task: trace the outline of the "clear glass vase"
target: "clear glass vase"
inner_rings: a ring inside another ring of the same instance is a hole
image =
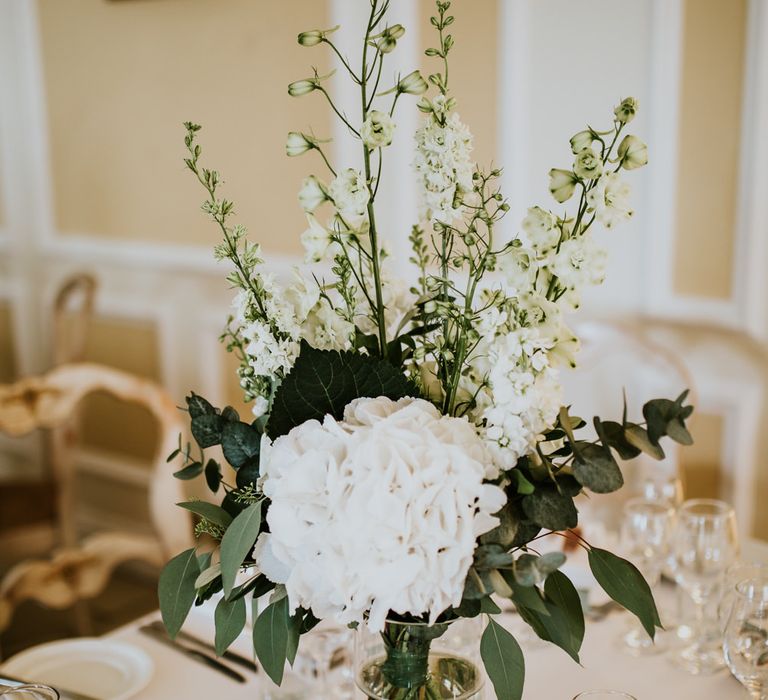
[[[468,619],[464,618],[434,625],[388,620],[382,633],[374,633],[362,624],[355,633],[355,680],[358,687],[370,700],[477,700],[481,698],[485,678],[480,658],[479,647],[482,630],[480,617]]]

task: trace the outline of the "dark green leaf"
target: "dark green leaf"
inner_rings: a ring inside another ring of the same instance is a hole
[[[582,486],[573,476],[566,474],[558,474],[556,478],[556,486],[558,491],[562,494],[573,498],[580,494],[582,490]]]
[[[474,566],[478,569],[493,569],[510,565],[514,560],[514,556],[505,550],[501,545],[495,544],[481,545],[476,548],[474,556]]]
[[[560,621],[564,623],[561,627],[564,631],[562,638],[565,645],[558,644],[578,662],[578,655],[583,641],[585,629],[583,611],[579,594],[570,579],[560,571],[554,571],[547,578],[545,585],[545,592],[551,617],[553,622]]]
[[[626,460],[632,459],[638,456],[642,451],[627,441],[623,425],[613,421],[601,421],[596,416],[594,422],[599,436],[603,444],[615,449],[621,459]]]
[[[221,541],[221,560],[223,588],[226,596],[230,595],[234,586],[236,576],[245,558],[252,550],[259,533],[261,525],[261,501],[249,506],[233,520]]]
[[[513,548],[523,546],[535,538],[541,530],[541,526],[528,520],[521,520],[518,524],[514,539],[510,546]]]
[[[246,608],[245,597],[240,597],[229,601],[223,596],[217,605],[214,618],[215,626],[215,648],[217,656],[221,656],[239,635],[245,626],[246,618]]]
[[[537,611],[541,614],[548,615],[548,611],[542,596],[538,588],[533,586],[522,586],[515,581],[512,571],[505,571],[501,573],[512,589],[513,593],[511,599],[518,609],[523,608]]]
[[[286,596],[271,604],[257,617],[257,602],[255,597],[253,603],[253,612],[255,620],[253,627],[253,643],[256,654],[264,670],[276,685],[280,685],[283,676],[289,638],[289,631],[288,600]]]
[[[199,415],[191,420],[191,431],[194,438],[198,445],[203,449],[219,444],[221,440],[222,419],[220,415],[213,414]]]
[[[205,476],[206,482],[210,490],[214,493],[218,491],[222,477],[221,466],[213,459],[209,459],[205,468]]]
[[[236,409],[231,406],[226,406],[223,410],[221,414],[223,420],[229,422],[239,422],[240,418],[239,414]]]
[[[497,604],[493,600],[489,595],[479,600],[480,612],[486,614],[493,615],[501,613],[501,610]]]
[[[624,434],[627,441],[632,445],[658,460],[664,459],[665,454],[661,446],[652,442],[649,438],[648,434],[645,429],[636,424],[628,423],[624,428]]]
[[[573,466],[573,474],[581,484],[595,493],[610,493],[620,489],[624,482],[621,471],[608,447],[586,443],[581,443],[575,454]]]
[[[288,637],[286,649],[286,657],[290,665],[293,666],[298,649],[300,637],[302,630],[304,617],[305,613],[300,607],[295,614],[288,618]]]
[[[492,683],[497,697],[503,700],[521,700],[525,674],[525,668],[523,655],[519,645],[510,633],[491,618],[482,636],[480,649],[485,668]]]
[[[682,445],[689,446],[693,444],[693,439],[691,435],[680,418],[675,418],[667,424],[667,433],[670,438]]]
[[[539,556],[529,554],[521,554],[515,561],[512,570],[515,580],[520,586],[527,587],[534,586],[541,581],[536,565]]]
[[[200,572],[195,549],[193,548],[185,551],[170,560],[163,569],[159,577],[158,590],[158,596],[163,622],[170,637],[175,638],[182,626],[196,597],[195,581]]]
[[[181,502],[176,505],[190,511],[223,528],[227,528],[232,522],[232,517],[222,508],[208,502],[202,501],[191,501],[187,502]]]
[[[260,451],[261,435],[257,430],[248,424],[241,422],[224,422],[222,430],[221,441],[222,448],[225,458],[234,468],[238,468],[250,459],[258,457]]]
[[[656,606],[650,588],[640,572],[633,564],[605,550],[594,548],[590,548],[588,556],[590,567],[597,581],[607,594],[615,601],[637,616],[644,628],[652,639],[655,634],[655,626],[661,626]]]
[[[499,518],[500,523],[497,527],[481,536],[480,540],[482,544],[491,543],[496,543],[506,548],[511,547],[518,530],[519,519],[514,510],[512,504],[508,503],[495,515]]]
[[[236,472],[236,484],[238,488],[244,488],[250,485],[255,485],[258,480],[260,472],[260,457],[254,457],[243,464]]]
[[[174,477],[181,480],[190,480],[200,475],[203,471],[203,466],[201,462],[194,462],[179,470],[173,473]]]
[[[533,484],[528,480],[520,469],[515,469],[510,472],[510,475],[516,480],[516,490],[518,494],[528,495],[534,492],[535,488]]]
[[[222,500],[221,507],[234,518],[242,512],[247,507],[246,503],[236,500],[232,492],[228,492]]]
[[[561,552],[557,551],[553,551],[541,555],[536,563],[536,567],[543,579],[546,578],[558,569],[565,563],[566,559],[565,555]]]
[[[523,498],[522,503],[523,509],[527,517],[537,525],[541,527],[553,530],[563,530],[575,527],[578,522],[578,514],[572,498],[557,491],[553,486],[545,485],[539,485],[534,493]]]
[[[467,576],[463,593],[463,599],[470,600],[478,600],[486,596],[492,592],[492,587],[486,583],[480,573],[474,567],[470,567]]]
[[[418,388],[406,378],[402,371],[385,362],[374,357],[361,355],[357,353],[317,350],[302,341],[301,350],[292,370],[282,382],[276,394],[267,428],[268,435],[273,438],[286,434],[294,427],[311,419],[322,420],[326,414],[341,420],[346,405],[355,398],[385,396],[394,400],[409,396],[419,396]]]
[[[192,392],[190,396],[186,397],[186,401],[191,418],[195,418],[204,415],[215,415],[217,412],[215,408],[204,398]]]

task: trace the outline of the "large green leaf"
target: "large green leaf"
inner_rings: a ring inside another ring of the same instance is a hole
[[[572,498],[565,494],[560,493],[554,486],[539,484],[533,494],[523,497],[522,502],[523,511],[527,517],[537,525],[552,530],[563,530],[575,527],[578,522],[578,514]]]
[[[261,526],[261,501],[249,506],[234,519],[221,540],[221,561],[223,589],[227,598],[232,591],[237,574],[245,558],[253,548]]]
[[[217,492],[220,486],[222,475],[221,467],[217,461],[213,459],[209,459],[206,464],[205,469],[205,477],[208,487],[213,493]]]
[[[221,507],[205,501],[191,501],[187,502],[181,502],[176,505],[190,511],[223,528],[227,528],[232,522],[232,517]]]
[[[239,635],[245,626],[246,618],[246,608],[245,597],[238,597],[232,600],[222,597],[215,610],[214,620],[215,626],[215,648],[217,656],[221,656]]]
[[[592,547],[589,551],[588,558],[590,567],[597,581],[607,594],[615,601],[637,616],[644,628],[652,639],[655,635],[655,627],[661,627],[660,620],[653,596],[649,586],[640,572],[634,565],[608,551]]]
[[[651,441],[647,431],[639,425],[628,423],[624,429],[624,435],[628,443],[654,458],[658,460],[664,459],[665,455],[663,448],[657,443]]]
[[[418,388],[398,369],[385,361],[353,352],[340,352],[314,349],[303,340],[300,353],[291,371],[283,381],[276,393],[267,427],[267,434],[273,438],[286,434],[294,427],[311,419],[322,420],[326,414],[341,420],[345,406],[356,398],[385,396],[394,400],[409,396],[419,397]]]
[[[544,588],[552,627],[548,628],[553,642],[565,650],[575,661],[579,662],[579,652],[584,638],[585,626],[582,606],[580,598],[576,589],[568,577],[560,571],[554,571],[547,577]]]
[[[193,392],[191,392],[186,401],[191,418],[195,418],[204,415],[214,415],[218,412],[207,400]]]
[[[222,431],[221,442],[223,453],[227,461],[236,469],[240,467],[251,458],[257,458],[260,452],[261,434],[258,430],[247,423],[224,421]]]
[[[289,628],[288,601],[287,597],[283,597],[267,607],[261,614],[256,617],[256,599],[254,599],[253,606],[255,622],[253,626],[253,643],[256,654],[263,668],[275,684],[280,685],[283,676],[289,641]]]
[[[575,454],[573,466],[573,473],[580,484],[596,493],[612,493],[623,486],[624,480],[620,469],[608,447],[587,443],[579,443],[579,447]]]
[[[195,549],[191,548],[171,559],[166,565],[160,574],[158,586],[158,598],[163,622],[170,637],[175,638],[182,626],[196,597],[195,581],[200,571]]]
[[[192,418],[190,426],[192,434],[199,447],[203,449],[219,444],[221,440],[221,436],[223,421],[222,416],[215,414],[205,414]]]
[[[628,442],[624,433],[624,426],[618,422],[612,421],[601,421],[597,416],[593,420],[597,432],[603,445],[613,448],[619,455],[621,459],[626,460],[632,459],[638,456],[641,452],[641,450]]]
[[[496,697],[500,700],[519,700],[522,696],[525,674],[525,668],[523,655],[519,645],[513,636],[505,629],[489,617],[489,621],[482,636],[480,650],[486,671],[494,687]]]

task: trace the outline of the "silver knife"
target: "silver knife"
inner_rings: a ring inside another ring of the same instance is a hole
[[[258,672],[258,665],[252,660],[233,651],[227,650],[219,657],[247,669],[254,673]],[[177,639],[194,644],[210,652],[216,653],[215,647],[211,644],[192,635],[182,630],[177,635]],[[162,634],[168,635],[161,620],[156,620],[148,624],[148,626]]]
[[[247,679],[238,672],[227,665],[212,657],[197,650],[182,644],[169,638],[165,632],[161,632],[150,625],[145,625],[139,628],[139,631],[157,641],[162,643],[192,659],[193,659],[225,675],[231,679],[240,683],[246,683]]]
[[[60,686],[56,685],[55,688],[59,693],[61,697],[61,700],[97,700],[97,699],[87,695],[63,688]],[[33,685],[37,683],[37,681],[22,680],[17,678],[10,677],[0,673],[0,686],[14,687],[29,684]]]

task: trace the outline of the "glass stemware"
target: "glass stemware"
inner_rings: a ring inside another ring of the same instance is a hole
[[[720,669],[725,665],[722,648],[722,631],[717,615],[720,595],[725,574],[738,555],[738,541],[735,514],[731,506],[721,501],[710,499],[694,499],[684,503],[678,514],[678,522],[673,542],[676,565],[675,573],[676,581],[690,596],[694,604],[695,612],[690,645],[686,646],[674,660],[677,665],[693,674],[710,673]]]
[[[732,673],[748,691],[754,700],[766,700],[768,696],[768,578],[763,577],[744,580],[735,587],[735,595],[726,627],[724,638],[725,659]]]
[[[0,686],[0,700],[59,700],[60,696],[56,690],[48,686],[40,684],[22,684],[10,687]]]
[[[632,498],[624,506],[621,534],[621,546],[625,556],[637,566],[652,589],[658,584],[666,557],[669,553],[675,518],[675,511],[671,506],[662,502],[640,498]],[[659,641],[655,644],[638,622],[633,619],[631,629],[623,638],[626,649],[634,655],[657,653],[664,647]]]
[[[634,697],[625,692],[613,690],[589,690],[574,696],[573,700],[636,700]]]

